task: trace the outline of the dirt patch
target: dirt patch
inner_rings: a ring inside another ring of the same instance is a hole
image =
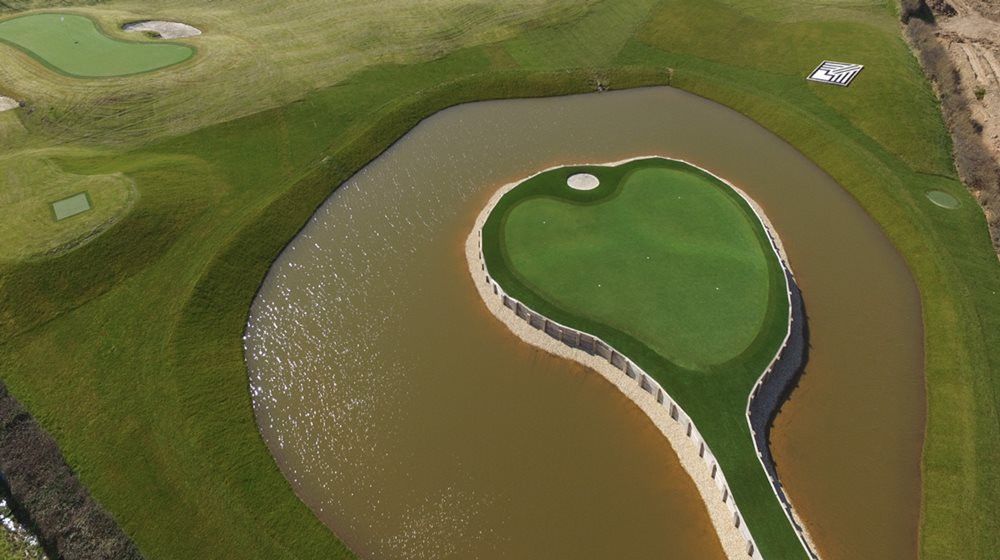
[[[127,32],[143,32],[151,34],[159,38],[168,39],[175,39],[192,37],[201,35],[201,31],[195,27],[182,23],[176,22],[149,20],[151,21],[145,21],[133,22],[123,25],[122,29]]]
[[[18,101],[9,97],[0,96],[0,112],[14,109],[19,107],[20,105]]]
[[[960,178],[984,210],[995,250],[1000,257],[1000,16],[1000,4],[970,0],[908,0],[902,15],[904,32],[941,102],[942,112],[952,137],[954,159]]]
[[[983,140],[996,160],[1000,163],[1000,4],[989,6],[969,0],[963,2],[953,2],[955,16],[938,16],[938,36],[945,46],[953,65],[959,73],[964,92],[973,119],[981,125]],[[971,8],[979,4],[988,11],[981,12]]]
[[[1000,4],[994,0],[945,0],[952,6],[956,12],[963,13],[975,13],[994,21],[1000,22]],[[936,0],[940,3],[945,3],[944,0]],[[935,7],[932,2],[932,8]]]

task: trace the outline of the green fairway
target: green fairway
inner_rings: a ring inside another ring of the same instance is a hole
[[[206,30],[196,64],[119,79],[82,80],[39,70],[36,60],[5,47],[0,79],[4,94],[30,101],[30,109],[0,113],[0,201],[16,200],[32,218],[20,224],[0,219],[0,376],[58,442],[75,471],[151,559],[185,558],[294,559],[349,557],[347,550],[293,494],[256,431],[241,340],[250,303],[273,259],[332,191],[423,118],[447,106],[474,100],[593,91],[597,77],[617,87],[667,83],[730,106],[778,134],[829,173],[875,218],[905,258],[920,287],[925,324],[928,419],[923,468],[924,500],[920,534],[922,559],[991,559],[1000,542],[1000,436],[996,396],[1000,391],[1000,272],[979,206],[958,180],[951,160],[951,143],[932,91],[899,33],[894,0],[599,0],[589,1],[514,0],[492,3],[304,0],[280,11],[266,0],[109,0],[94,6],[68,1],[109,31],[122,22],[155,17],[182,19]],[[867,69],[849,89],[805,82],[804,76],[822,59],[857,61]],[[92,211],[55,223],[48,203],[85,190],[95,199]],[[29,221],[73,229],[98,218],[113,225],[73,250],[49,251],[87,232],[57,230],[55,239]],[[926,199],[928,189],[946,192],[962,203],[948,212]],[[745,453],[750,437],[735,430],[732,442],[721,440],[712,449]],[[0,4],[2,17],[29,17]],[[671,387],[677,398],[687,398],[684,387]],[[768,488],[761,506],[774,500]]]
[[[600,203],[574,204],[574,193],[565,187],[565,170],[550,171],[530,182],[553,182],[545,196],[524,199],[507,213],[502,245],[509,267],[520,280],[552,304],[586,318],[625,331],[680,367],[700,370],[736,358],[753,342],[761,328],[768,305],[769,272],[767,259],[775,256],[759,232],[760,223],[730,188],[710,176],[682,164],[671,165],[662,160],[653,160],[641,166],[633,165],[617,186],[610,180],[602,181],[606,197]],[[586,169],[601,178],[605,169],[597,167]]]
[[[152,71],[184,61],[193,56],[195,50],[191,47],[179,44],[124,41],[111,38],[100,31],[93,20],[81,15],[53,13],[41,13],[14,18],[0,22],[0,40],[17,47],[57,71],[76,77],[102,77],[121,76]]]
[[[747,202],[728,185],[706,172],[682,162],[649,157],[612,167],[578,166],[550,170],[524,181],[500,199],[483,226],[483,253],[489,274],[513,297],[558,322],[599,337],[640,365],[689,413],[715,454],[764,558],[807,558],[775,496],[758,459],[746,421],[747,397],[785,339],[790,312],[784,272],[763,226]],[[568,176],[585,172],[600,178],[600,187],[586,192],[567,187]]]

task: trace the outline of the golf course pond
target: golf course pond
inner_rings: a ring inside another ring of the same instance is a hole
[[[120,40],[109,36],[100,30],[96,22],[88,17],[65,13],[38,13],[0,21],[0,40],[23,51],[51,69],[73,77],[90,78],[122,76],[153,71],[185,61],[196,53],[193,47],[176,43]]]
[[[776,420],[771,442],[781,480],[824,560],[916,558],[924,404],[922,334],[919,295],[904,262],[875,223],[841,187],[796,150],[741,114],[704,99],[668,87],[557,98],[474,103],[448,109],[428,118],[336,191],[276,260],[250,310],[244,342],[254,408],[262,436],[298,496],[362,558],[650,558],[709,559],[725,557],[700,495],[670,446],[646,415],[599,374],[523,343],[486,309],[469,275],[464,243],[479,213],[499,187],[546,169],[659,154],[686,161],[732,182],[762,207],[781,239],[805,302],[809,331],[809,361],[800,383]],[[685,356],[689,367],[722,367],[706,353]],[[737,353],[745,332],[724,346]],[[578,193],[600,195],[602,185]]]

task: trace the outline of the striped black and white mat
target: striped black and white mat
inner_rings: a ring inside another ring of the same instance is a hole
[[[824,61],[808,76],[808,80],[831,84],[845,87],[848,86],[861,71],[864,65],[829,61]]]

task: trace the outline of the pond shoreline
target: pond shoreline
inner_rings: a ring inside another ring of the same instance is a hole
[[[482,228],[498,202],[504,195],[531,178],[543,173],[569,166],[560,164],[500,187],[479,214],[465,245],[467,263],[478,292],[489,311],[522,340],[544,351],[579,363],[597,372],[614,385],[642,410],[668,441],[698,489],[726,555],[730,558],[763,558],[731,494],[720,466],[690,418],[659,384],[611,346],[595,336],[561,325],[530,309],[510,296],[490,276],[482,252]],[[787,280],[789,304],[788,328],[784,342],[767,369],[761,375],[748,399],[746,416],[758,455],[776,496],[809,557],[818,558],[816,547],[783,491],[768,444],[770,428],[782,404],[794,388],[805,364],[807,343],[804,307],[781,241],[760,206],[744,192],[726,180],[701,167],[682,160],[655,155],[635,157],[613,162],[577,164],[611,167],[642,159],[656,158],[679,161],[716,177],[746,201],[764,229]]]

